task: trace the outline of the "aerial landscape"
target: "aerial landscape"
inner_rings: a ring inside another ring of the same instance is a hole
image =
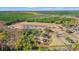
[[[0,51],[79,51],[79,8],[77,7],[29,7],[31,8],[26,7],[22,8],[23,7],[18,7],[14,8],[10,7],[0,7]]]

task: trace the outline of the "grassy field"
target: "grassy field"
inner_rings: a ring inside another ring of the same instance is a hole
[[[67,25],[65,24],[70,24],[74,22],[76,20],[74,18],[70,18],[57,16],[53,17],[52,15],[72,15],[76,16],[77,15],[78,16],[79,15],[79,11],[46,11],[48,12],[44,11],[46,12],[40,11],[42,12],[38,11],[40,12],[0,12],[0,20],[4,21],[7,23],[5,24],[10,24],[19,22],[23,21],[34,22],[39,22],[50,23],[54,23],[63,24]]]
[[[65,10],[61,11],[42,11],[38,13],[41,13],[48,14],[61,15],[70,15],[75,16],[79,16],[79,11],[78,10],[74,11],[75,10],[71,11],[72,10],[68,11],[63,11]]]

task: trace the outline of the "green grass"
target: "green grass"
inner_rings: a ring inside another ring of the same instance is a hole
[[[0,20],[6,21],[6,23],[14,21],[18,19],[27,19],[29,16],[29,18],[33,16],[33,14],[24,13],[16,12],[0,12]]]
[[[67,15],[68,12],[70,15],[75,14],[73,15],[77,14],[76,15],[78,14],[79,16],[79,12],[77,11],[53,11],[55,12],[51,11],[47,12],[46,11],[44,12],[40,11],[42,12],[35,12],[37,13],[39,14],[37,15],[33,14],[34,12],[30,13],[24,12],[0,12],[0,20],[7,22],[5,23],[10,23],[10,24],[19,22],[19,20],[23,21],[22,20],[30,22],[38,22],[51,23],[55,23],[60,24],[69,25],[73,24],[76,20],[72,18],[65,18],[67,17],[61,18],[57,16],[58,17],[53,17],[49,15],[50,14],[55,14],[62,15],[60,14],[64,15],[63,14]],[[39,15],[40,13],[45,14],[47,14],[50,16],[47,16]],[[66,12],[67,12],[67,13],[66,14]]]
[[[48,14],[61,15],[68,15],[75,16],[79,16],[79,10],[70,10],[66,11],[65,10],[61,11],[43,11],[38,13],[41,13]]]

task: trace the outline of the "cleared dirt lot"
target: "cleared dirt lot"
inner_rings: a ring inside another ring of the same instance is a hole
[[[57,45],[55,46],[59,45],[63,45],[64,47],[65,43],[64,45],[64,41],[60,40],[56,35],[56,32],[58,33],[58,32],[61,33],[64,31],[61,31],[66,29],[60,24],[49,23],[45,23],[35,22],[20,22],[22,23],[18,23],[10,25],[9,27],[13,27],[19,29],[23,29],[24,27],[22,26],[27,25],[35,26],[39,27],[40,26],[49,28],[53,31],[55,32],[55,33],[52,34],[52,39],[51,37],[52,40],[52,44],[51,42],[50,47],[52,45],[53,46]]]
[[[28,26],[26,25],[28,25],[40,27],[40,26],[45,27],[51,28],[52,30],[52,28],[56,30],[54,31],[59,30],[66,29],[60,24],[50,23],[46,23],[34,22],[21,22],[19,23],[18,23],[10,25],[10,27],[19,28],[17,29],[23,28],[24,25]]]
[[[76,41],[79,41],[78,37],[79,38],[77,34],[74,34],[72,33],[72,34],[67,33],[66,30],[67,28],[64,27],[64,26],[61,25],[61,24],[55,24],[55,23],[40,23],[40,22],[20,22],[20,23],[13,24],[9,26],[10,28],[25,29],[25,26],[27,26],[30,25],[32,27],[32,26],[35,26],[35,29],[37,26],[39,29],[41,26],[43,28],[45,27],[51,29],[53,32],[51,37],[51,42],[50,45],[48,46],[49,47],[49,49],[52,49],[52,48],[61,48],[62,49],[62,48],[64,49],[64,48],[67,48],[67,46],[72,45],[73,43],[69,42],[66,38],[69,37],[72,40],[76,42]],[[27,28],[28,29],[28,28]],[[76,36],[77,36],[77,37]],[[75,43],[74,44],[75,44]]]

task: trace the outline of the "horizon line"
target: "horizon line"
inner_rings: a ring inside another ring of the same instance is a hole
[[[79,7],[0,7],[0,11],[68,11],[71,10],[69,11],[74,10],[79,10]]]

